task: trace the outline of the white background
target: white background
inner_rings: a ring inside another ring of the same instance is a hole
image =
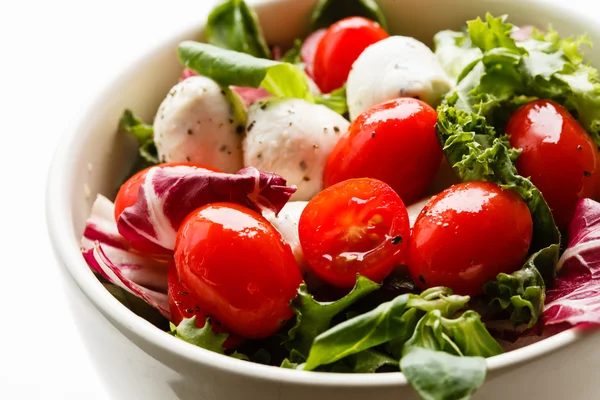
[[[70,1],[66,0],[13,1],[1,0],[0,8],[0,399],[73,399],[106,400],[102,388],[83,348],[62,292],[55,262],[46,234],[44,211],[44,195],[46,174],[53,150],[62,132],[68,129],[84,105],[120,70],[149,48],[157,40],[190,21],[203,19],[203,10],[209,8],[215,0],[139,0]],[[590,6],[597,1],[569,0],[572,5],[587,13],[596,13],[600,19],[600,6]]]

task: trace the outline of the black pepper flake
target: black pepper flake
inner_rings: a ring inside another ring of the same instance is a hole
[[[233,153],[230,151],[228,151],[227,154],[230,155]]]
[[[250,132],[254,126],[256,122],[257,121],[253,121],[248,125],[247,130],[249,132]]]
[[[179,306],[181,306],[183,303],[179,301],[176,301],[175,304]]]
[[[221,90],[221,93],[224,97],[226,94],[225,90]]]
[[[229,123],[232,124],[234,123],[234,120],[233,119],[229,119]]]
[[[374,130],[371,134],[371,138],[375,138],[376,134],[376,133]]]
[[[245,129],[243,125],[238,125],[236,128],[236,133],[239,134],[243,134],[245,131]]]
[[[192,159],[188,156],[186,156],[186,159],[189,163],[191,160]]]
[[[300,160],[299,166],[302,171],[306,171],[307,167],[307,165],[305,161],[303,159],[301,162]]]
[[[261,158],[262,160],[262,152],[261,152],[257,154],[256,158],[260,160]]]
[[[179,291],[178,294],[182,296],[187,296],[190,294],[187,292],[183,291]]]
[[[161,158],[161,161],[164,163],[168,162],[166,161],[166,157],[164,154]]]
[[[195,306],[195,309],[198,311],[200,311],[200,307],[199,306]]]
[[[393,245],[397,245],[401,243],[402,243],[403,239],[401,235],[394,237],[391,242]]]
[[[313,145],[314,149],[318,149],[319,147],[319,145],[317,144],[315,144]]]
[[[583,148],[581,145],[578,145],[577,148],[577,150],[581,151]]]
[[[192,314],[194,311],[193,309],[187,308],[185,311],[188,313]]]
[[[585,177],[589,177],[593,174],[591,172],[587,171],[584,170],[584,175]]]
[[[279,322],[280,325],[285,325],[287,323],[287,319],[281,319]]]
[[[192,135],[193,133],[192,129],[188,129],[187,132],[188,135]]]
[[[426,283],[424,276],[421,274],[422,275],[418,275],[420,276],[418,277],[420,281],[424,284]]]
[[[221,145],[221,147],[219,149],[220,152],[224,152],[227,151],[228,147],[227,145]]]
[[[327,133],[328,132],[328,128],[326,126],[324,129],[324,133]]]
[[[335,133],[339,133],[340,132],[340,128],[338,126],[334,126],[333,129]]]
[[[221,128],[225,125],[223,124],[225,123],[221,122],[218,127],[219,130]]]
[[[267,103],[263,103],[260,105],[260,109],[264,111],[267,107]]]
[[[310,178],[308,176],[304,176],[303,179],[303,181],[308,182],[310,181]]]
[[[292,126],[292,122],[289,122],[289,126],[291,127]]]

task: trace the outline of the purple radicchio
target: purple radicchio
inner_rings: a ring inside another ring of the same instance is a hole
[[[557,266],[559,275],[556,280],[554,288],[547,291],[544,319],[546,325],[565,323],[573,325],[584,323],[600,324],[600,203],[590,199],[583,199],[578,202],[574,217],[569,227],[569,242],[567,248],[561,257]]]
[[[267,210],[277,214],[287,202],[295,191],[295,187],[287,187],[285,179],[278,175],[259,171],[253,167],[247,167],[234,174],[217,172],[191,166],[157,166],[149,170],[139,192],[137,202],[122,212],[117,223],[119,233],[130,242],[162,248],[167,254],[174,249],[177,230],[183,221],[192,211],[206,204],[218,202],[234,202],[259,212]]]
[[[165,317],[170,318],[167,293],[167,275],[169,258],[153,258],[138,252],[119,234],[114,217],[114,204],[106,198],[99,195],[93,205],[91,215],[87,221],[82,240],[82,254],[91,269],[111,283],[127,291],[140,298],[155,308]]]

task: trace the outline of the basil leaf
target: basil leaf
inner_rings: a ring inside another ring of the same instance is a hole
[[[213,9],[208,18],[205,33],[208,42],[213,45],[227,49],[245,53],[256,57],[265,58],[271,58],[271,53],[265,39],[256,14],[253,9],[247,6],[244,0],[227,0]]]
[[[316,103],[324,105],[341,115],[346,115],[348,112],[348,107],[346,99],[346,90],[345,86],[335,90],[328,94],[324,94],[316,96],[315,99]]]
[[[387,30],[387,24],[383,13],[375,0],[319,0],[315,9],[311,17],[311,30],[314,31],[321,28],[327,28],[336,22],[347,17],[356,16],[360,16],[377,22],[383,29]]]
[[[356,283],[351,292],[344,297],[334,302],[318,302],[308,293],[306,285],[302,284],[298,290],[298,294],[292,302],[292,307],[296,313],[296,322],[295,326],[291,328],[288,334],[289,338],[286,343],[286,347],[291,351],[295,350],[300,354],[305,357],[307,356],[314,339],[320,334],[328,329],[333,318],[354,303],[380,287],[378,284],[362,276],[358,276]]]
[[[131,110],[126,109],[119,121],[119,129],[131,135],[138,141],[139,146],[139,154],[145,162],[143,167],[157,164],[159,163],[157,150],[153,140],[153,126],[146,124],[139,118],[134,115]]]
[[[224,350],[223,345],[229,334],[215,333],[208,318],[202,328],[198,328],[196,325],[196,315],[191,318],[184,318],[177,327],[174,332],[176,337],[194,345],[216,352],[220,354],[224,354]]]
[[[480,357],[462,357],[424,348],[414,348],[403,357],[400,362],[401,370],[411,385],[424,400],[466,400],[484,383],[486,375],[486,366],[485,359]]]
[[[208,44],[191,41],[184,41],[178,47],[178,57],[182,64],[196,72],[212,79],[223,86],[229,86],[262,87],[276,97],[299,98],[314,103],[314,98],[310,90],[307,75],[296,65],[258,58],[242,53],[224,49]]]
[[[432,288],[418,296],[409,294],[402,295],[389,302],[383,303],[373,310],[350,319],[335,326],[316,337],[306,362],[304,369],[311,370],[321,365],[332,363],[348,356],[388,342],[399,337],[407,337],[407,331],[411,332],[421,315],[417,310],[423,311],[436,310],[442,315],[452,315],[458,310],[464,307],[469,300],[468,296],[453,295],[449,288]]]

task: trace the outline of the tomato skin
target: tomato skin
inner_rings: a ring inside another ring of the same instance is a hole
[[[335,23],[329,27],[317,46],[314,62],[313,72],[315,81],[323,93],[328,93],[343,86],[347,79],[353,63],[367,47],[390,36],[390,35],[375,22],[361,17],[350,17]]]
[[[357,273],[377,282],[382,281],[395,267],[404,263],[406,259],[410,229],[407,210],[399,196],[386,183],[373,179],[363,178],[344,181],[326,189],[318,194],[307,204],[299,220],[299,237],[305,259],[312,271],[323,280],[337,287],[350,288],[355,284]]]
[[[314,65],[316,53],[319,44],[321,40],[327,31],[326,29],[319,29],[308,36],[304,41],[302,45],[301,52],[301,56],[302,60],[305,65],[305,71],[309,77],[314,78]]]
[[[194,293],[201,309],[218,320],[234,333],[247,338],[264,338],[277,332],[287,320],[295,315],[289,303],[296,295],[302,279],[291,249],[276,230],[262,215],[240,205],[227,203],[213,203],[197,209],[184,220],[178,232],[175,248],[175,262],[180,281]]]
[[[126,181],[121,187],[115,199],[114,215],[115,221],[118,221],[120,216],[124,209],[134,205],[136,203],[139,193],[140,187],[144,182],[147,174],[150,169],[158,167],[181,166],[191,166],[217,172],[217,170],[197,164],[186,162],[174,162],[170,163],[165,163],[152,166],[138,172]],[[132,242],[131,245],[136,249],[144,253],[157,254],[170,254],[170,251],[166,250],[160,246],[145,242]]]
[[[188,319],[196,316],[196,326],[200,328],[204,327],[207,317],[198,305],[197,297],[182,283],[180,282],[174,262],[171,262],[168,268],[168,296],[169,308],[171,315],[171,322],[177,326],[184,318]],[[226,350],[234,349],[243,343],[243,339],[236,335],[229,333],[227,329],[221,325],[215,320],[211,318],[212,329],[218,333],[228,333],[229,335],[223,345]]]
[[[419,199],[432,182],[441,164],[442,152],[435,129],[437,114],[431,106],[419,100],[411,98],[401,98],[379,104],[360,115],[350,126],[347,134],[341,137],[328,159],[324,172],[324,183],[326,187],[348,179],[366,177],[382,180],[391,186],[402,199],[405,204],[410,204]]]
[[[409,255],[409,271],[415,283],[423,289],[438,286],[446,286],[463,295],[477,295],[483,293],[483,284],[487,281],[495,279],[499,273],[511,273],[522,267],[528,252],[533,232],[533,223],[528,207],[518,194],[508,190],[503,190],[497,185],[491,182],[468,182],[454,185],[432,198],[418,216],[412,231]]]
[[[596,145],[579,124],[563,106],[548,100],[537,100],[523,106],[512,115],[506,127],[506,132],[510,137],[511,147],[522,149],[521,155],[517,158],[516,165],[520,174],[530,179],[542,193],[552,211],[557,224],[561,230],[565,231],[573,217],[575,208],[579,199],[584,198],[598,199],[600,195],[600,158]]]

